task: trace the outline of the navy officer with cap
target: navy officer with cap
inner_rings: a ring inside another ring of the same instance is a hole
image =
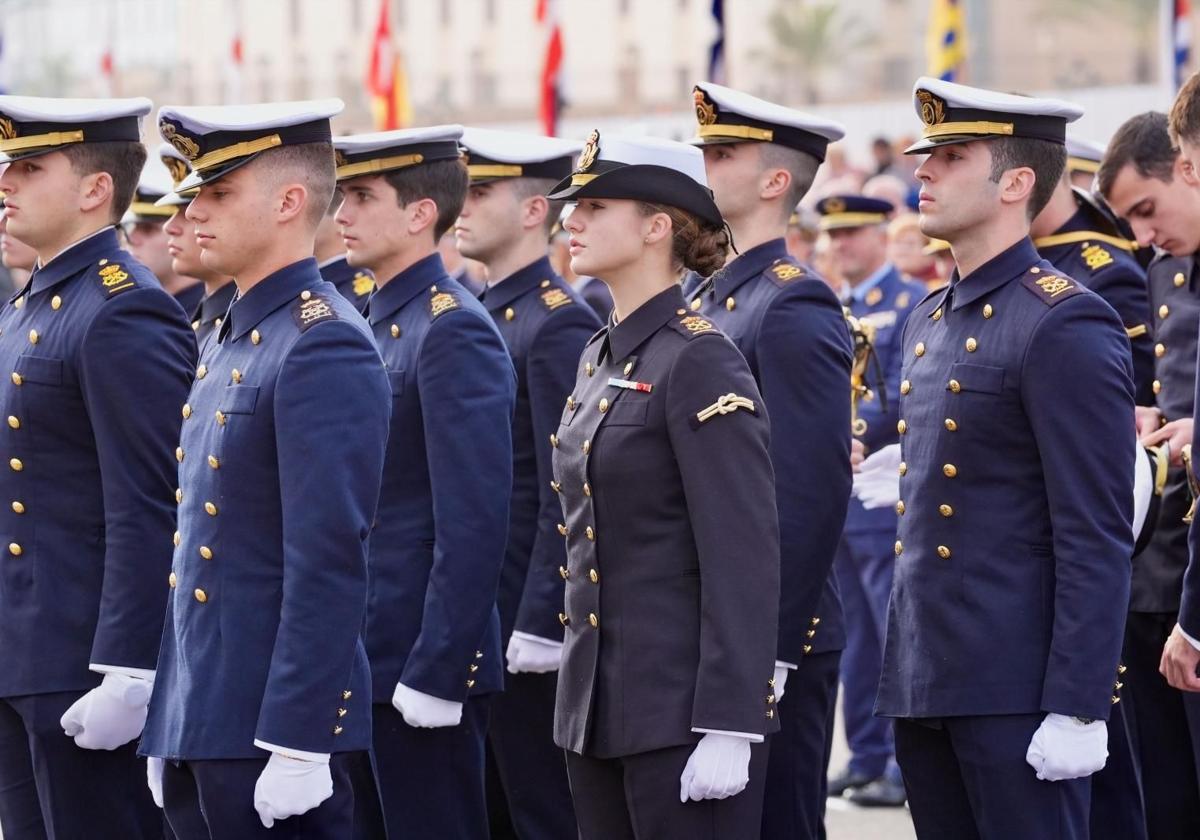
[[[852,356],[850,337],[840,304],[824,280],[789,256],[784,236],[791,213],[810,187],[828,145],[845,133],[837,123],[789,109],[716,84],[702,83],[694,89],[694,103],[708,180],[740,255],[696,290],[690,307],[725,331],[746,357],[777,430],[770,440],[780,529],[782,595],[775,680],[782,730],[772,741],[763,816],[763,836],[822,837],[839,662],[846,635],[832,568],[850,494],[850,405],[848,393]]]
[[[201,354],[208,339],[220,326],[237,291],[233,278],[207,267],[201,258],[201,249],[193,232],[193,225],[186,217],[186,210],[197,190],[193,188],[182,193],[174,191],[192,173],[190,161],[170,143],[162,143],[157,151],[160,159],[169,171],[173,182],[173,190],[157,200],[156,204],[171,211],[163,225],[173,269],[177,275],[195,278],[201,282],[204,295],[188,312]]]
[[[366,631],[374,688],[374,745],[389,829],[394,836],[473,839],[488,835],[484,779],[488,696],[504,687],[497,591],[507,543],[513,478],[513,419],[517,378],[503,340],[483,304],[447,275],[436,245],[458,218],[467,191],[468,173],[460,151],[461,126],[454,125],[337,137],[339,185],[344,199],[336,214],[352,265],[370,267],[381,283],[366,312],[391,385],[392,418],[379,512],[370,545],[371,576]]]
[[[287,830],[305,838],[376,837],[383,831],[370,763],[370,676],[362,635],[367,593],[366,546],[377,504],[391,402],[385,370],[363,319],[320,275],[312,255],[314,233],[335,189],[330,119],[343,105],[337,99],[264,105],[162,108],[159,133],[189,159],[195,171],[179,185],[179,192],[200,188],[186,210],[208,268],[235,278],[240,293],[200,358],[193,390],[182,405],[174,562],[168,578],[158,584],[169,594],[159,674],[140,751],[151,757],[148,780],[178,840],[268,837],[276,820],[287,820]]]
[[[550,229],[558,221],[561,205],[544,197],[559,180],[570,175],[581,144],[560,139],[468,128],[462,137],[471,185],[454,230],[459,252],[484,264],[490,277],[481,298],[504,339],[517,373],[517,399],[513,425],[514,471],[508,547],[500,581],[498,604],[508,674],[504,691],[491,702],[489,732],[489,810],[494,840],[508,830],[527,840],[569,837],[577,832],[564,761],[552,735],[555,694],[564,629],[557,618],[563,604],[565,546],[557,527],[562,515],[551,465],[550,435],[556,432],[563,402],[572,390],[579,354],[601,324],[591,308],[552,268],[547,254]],[[504,827],[504,802],[513,827]]]
[[[895,574],[877,713],[896,719],[896,748],[918,837],[1041,838],[1087,837],[1090,775],[1103,767],[1129,591],[1134,479],[1134,407],[1131,358],[1122,320],[1101,298],[1039,256],[1029,238],[1029,223],[1048,201],[1063,173],[1065,126],[1082,112],[1069,102],[1001,94],[922,77],[913,90],[916,109],[926,126],[910,152],[930,155],[918,169],[922,231],[950,242],[957,266],[948,288],[931,294],[913,311],[904,330],[898,449],[889,446],[865,461],[861,472],[900,474]]]
[[[323,278],[334,285],[345,298],[353,303],[360,313],[365,313],[370,295],[376,288],[373,276],[369,268],[351,266],[347,260],[346,247],[335,218],[336,212],[341,202],[341,193],[336,193],[317,232],[315,247],[315,255]]]
[[[141,734],[156,669],[174,512],[171,504],[179,414],[195,363],[195,343],[181,310],[147,269],[120,247],[115,224],[130,203],[145,157],[139,122],[152,106],[148,100],[65,100],[4,96],[0,98],[0,136],[7,231],[38,252],[31,280],[0,309],[0,365],[6,372],[0,394],[0,414],[6,417],[2,474],[4,562],[0,577],[0,826],[8,837],[151,838],[162,821],[137,780],[145,771],[132,742]]]
[[[850,756],[849,765],[830,781],[829,794],[836,797],[848,792],[852,801],[862,805],[901,805],[905,797],[894,755],[891,722],[874,716],[894,561],[893,547],[897,528],[896,514],[888,508],[866,510],[858,499],[851,499],[834,566],[845,610],[846,644],[839,671],[843,688],[843,715]],[[905,278],[887,258],[887,223],[894,206],[885,200],[857,195],[835,195],[817,203],[820,229],[830,237],[832,254],[848,287],[843,299],[849,313],[872,333],[873,354],[864,377],[869,389],[858,401],[852,431],[868,455],[898,440],[896,424],[900,391],[901,335],[909,314],[926,294],[924,286]]]

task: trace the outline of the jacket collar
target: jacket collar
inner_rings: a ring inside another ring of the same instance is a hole
[[[418,261],[378,288],[372,295],[368,304],[369,322],[374,325],[386,319],[415,298],[418,293],[440,283],[449,280],[440,255],[436,251]]]
[[[957,268],[953,271],[950,285],[942,301],[948,296],[952,298],[952,310],[957,311],[1026,273],[1028,269],[1042,261],[1029,238],[1025,237],[997,255],[967,276],[961,278]]]
[[[198,321],[202,324],[214,323],[218,318],[223,318],[227,312],[237,290],[236,284],[230,281],[218,289],[210,295],[203,297],[192,316],[191,320]]]
[[[96,264],[100,258],[111,255],[120,249],[116,228],[110,226],[102,229],[76,242],[50,260],[46,265],[36,267],[26,286],[33,295],[49,289],[86,268],[91,264]],[[12,299],[20,296],[26,291],[22,288]]]
[[[232,303],[217,339],[223,342],[226,336],[231,336],[234,342],[249,332],[277,309],[294,300],[306,289],[310,289],[323,282],[315,259],[310,257],[291,264],[269,275]]]
[[[555,275],[548,258],[544,256],[515,272],[495,285],[488,287],[481,293],[480,298],[490,312],[502,309],[528,292],[539,287],[542,281],[552,279]]]
[[[751,279],[761,274],[771,265],[788,256],[785,240],[781,237],[761,244],[739,255],[713,276],[711,287],[717,298],[723,298],[732,294],[742,285]]]
[[[619,323],[613,315],[599,354],[602,358],[607,353],[612,360],[620,360],[627,357],[672,318],[686,313],[682,291],[679,285],[673,285],[650,299]]]

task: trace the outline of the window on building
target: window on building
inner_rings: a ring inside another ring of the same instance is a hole
[[[496,97],[496,88],[495,75],[489,70],[482,48],[476,48],[471,51],[470,62],[472,93],[472,98],[475,103],[481,105],[489,105],[493,103]]]
[[[300,34],[302,26],[302,0],[290,0],[289,7],[289,26],[291,34],[295,36]]]
[[[440,0],[440,22],[443,27],[449,27],[452,22],[452,0]]]
[[[637,47],[633,45],[627,45],[624,49],[618,65],[618,96],[624,105],[636,104],[639,100],[640,94],[640,56]]]

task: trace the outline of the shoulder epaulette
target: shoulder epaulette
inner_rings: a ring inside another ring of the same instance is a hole
[[[137,285],[126,270],[118,263],[101,260],[98,276],[103,290],[108,297],[133,288]]]
[[[1044,303],[1048,306],[1053,306],[1073,296],[1083,293],[1083,288],[1073,280],[1063,276],[1047,272],[1034,265],[1022,278],[1021,283]]]
[[[355,274],[352,287],[356,297],[362,297],[371,293],[375,287],[375,282],[373,277],[369,272],[360,271]]]
[[[573,300],[566,292],[558,288],[549,288],[541,292],[540,297],[541,300],[548,310],[552,311],[560,307],[572,304]]]
[[[434,320],[446,312],[458,309],[460,305],[458,301],[453,294],[443,291],[439,291],[436,285],[430,289],[431,295],[429,304],[431,320]]]
[[[301,333],[303,333],[316,324],[328,320],[338,320],[338,316],[330,300],[322,295],[307,290],[302,293],[292,308],[293,317]]]
[[[689,339],[702,335],[720,332],[710,320],[697,315],[685,315],[672,318],[668,323],[674,329]]]
[[[778,260],[767,269],[764,273],[780,285],[791,282],[805,275],[805,269],[787,260]]]
[[[1112,264],[1114,260],[1110,252],[1098,244],[1084,243],[1081,246],[1081,255],[1090,270],[1094,272],[1108,265]]]

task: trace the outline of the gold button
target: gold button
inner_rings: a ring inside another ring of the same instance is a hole
[[[12,382],[18,386],[22,384],[23,380],[20,374],[14,371],[11,375]]]
[[[607,398],[602,398],[599,403],[598,409],[601,413],[605,413],[609,406],[609,402]]]
[[[561,483],[553,479],[550,483],[552,490],[557,493],[561,493]]]
[[[550,434],[550,443],[553,448],[557,448],[559,444],[559,440],[555,434]]]
[[[185,455],[184,451],[181,446],[176,448],[175,454],[178,462],[182,463],[184,459]]]
[[[591,445],[590,438],[589,440],[585,440],[582,446],[582,450],[584,454],[590,454]]]
[[[559,566],[559,572],[560,576],[563,580],[567,580],[570,575],[568,568],[564,566]]]
[[[231,371],[231,379],[234,384],[240,384],[243,378],[242,373],[236,368]]]
[[[206,502],[204,506],[206,512],[211,516],[216,516],[218,511],[217,512],[217,507],[214,503],[210,502]]]
[[[906,509],[905,503],[901,500],[896,503],[895,508],[897,514],[902,515],[905,513]]]
[[[570,622],[570,618],[564,613],[560,612],[558,616],[561,625],[565,627],[569,626]]]
[[[515,310],[510,307],[506,309],[504,315],[506,320],[510,321],[514,320],[515,316]]]
[[[302,291],[300,296],[301,300],[306,301],[311,298],[311,291],[307,290]]]
[[[907,466],[906,462],[902,462],[899,464],[898,471],[900,476],[905,476],[907,472]]]
[[[1168,305],[1164,304],[1159,307],[1158,313],[1160,318],[1165,319],[1169,314],[1169,309]]]
[[[559,523],[557,527],[558,532],[560,535],[565,537],[569,535],[569,530],[565,524]]]
[[[12,501],[11,506],[13,511],[18,514],[24,514],[26,509],[24,505],[19,501]]]
[[[108,259],[107,258],[103,258],[99,260],[98,264],[99,266],[103,266],[107,264],[108,263]]]
[[[994,314],[994,310],[991,304],[985,304],[982,311],[984,319],[990,319]]]
[[[954,513],[953,507],[947,504],[943,504],[939,506],[939,512],[943,517],[948,518],[952,517]]]
[[[199,553],[202,558],[206,560],[211,560],[213,557],[213,552],[209,547],[205,546],[200,546]]]
[[[725,304],[727,311],[732,311],[735,309],[736,305],[734,298],[730,297],[726,299]]]
[[[1120,698],[1118,696],[1114,695],[1111,698],[1111,704],[1114,705],[1118,704],[1120,702]]]
[[[466,686],[468,689],[473,688],[475,684],[475,680],[473,679],[468,679],[466,682]]]
[[[14,307],[17,309],[21,309],[24,304],[24,297],[17,299],[14,303]]]
[[[594,366],[589,362],[585,364],[585,371],[586,375],[590,377],[594,374],[595,370]]]
[[[1117,671],[1121,675],[1125,674],[1128,669],[1124,664],[1119,664]]]
[[[1181,287],[1185,284],[1186,280],[1184,273],[1176,273],[1173,279],[1174,285],[1177,287]]]
[[[344,729],[341,725],[335,725],[332,730],[332,734],[335,736],[341,735]]]
[[[700,297],[695,299],[690,302],[690,307],[692,311],[698,311],[702,304]]]
[[[29,333],[29,340],[31,344],[37,344],[39,340],[39,334],[35,329],[31,329]]]
[[[681,308],[676,311],[677,316],[682,316],[686,315],[687,310]]]
[[[937,546],[937,553],[941,559],[949,559],[951,556],[951,551],[948,547],[944,546]]]
[[[903,380],[900,385],[900,394],[905,395],[910,394],[912,386],[910,380]]]
[[[587,526],[585,530],[585,535],[588,540],[594,542],[596,538],[596,534],[592,526]]]
[[[906,433],[907,429],[907,425],[906,420],[902,419],[897,422],[897,432],[902,435]]]
[[[192,414],[192,409],[190,404],[185,404],[182,408],[182,417],[187,420]]]
[[[352,691],[348,690],[344,690],[342,694],[342,699],[347,700],[351,699],[352,695]]]
[[[940,307],[934,311],[932,318],[935,322],[941,319],[943,311]]]
[[[16,458],[12,458],[9,463],[10,467],[13,471],[19,472],[23,470],[23,463],[20,459]]]
[[[176,498],[177,504],[181,504],[183,499],[183,492],[181,488],[177,488],[175,496]]]
[[[210,454],[208,457],[208,462],[209,466],[213,469],[218,469],[220,465],[220,462],[217,456]]]
[[[226,422],[226,417],[224,413],[219,410],[215,412],[215,417],[216,421],[220,426],[224,426]]]
[[[922,357],[925,353],[925,346],[924,342],[918,342],[914,349],[915,356]]]
[[[181,544],[181,535],[179,531],[175,531],[173,535],[173,544],[177,547]]]
[[[623,369],[623,374],[628,377],[632,372],[634,368],[634,362],[628,362]]]
[[[901,541],[897,540],[894,545],[894,552],[896,556],[901,556],[903,552],[903,546]]]
[[[23,553],[23,548],[18,544],[14,542],[9,544],[9,552],[14,556],[21,556]]]
[[[965,349],[969,352],[976,352],[978,344],[976,339],[972,337],[967,337],[965,344]]]
[[[583,491],[585,496],[589,497],[593,494],[589,483],[585,482],[583,486]]]
[[[806,631],[806,637],[811,639],[811,638],[815,637],[817,631],[813,630],[808,630],[810,631]]]
[[[953,432],[957,430],[958,427],[956,421],[950,418],[946,418],[944,422],[945,428],[949,431]]]
[[[766,713],[766,717],[769,719],[773,719],[774,715],[774,709],[772,708],[773,709],[768,709]],[[805,646],[808,647],[810,646]]]
[[[261,333],[257,330],[253,330],[251,334],[251,340],[254,345],[258,345],[261,341]]]
[[[946,477],[951,478],[955,478],[957,475],[957,469],[955,465],[951,464],[946,464],[943,468],[943,472]]]
[[[393,338],[399,338],[401,334],[401,330],[397,324],[392,324],[390,327],[390,333]]]
[[[170,588],[176,588],[177,584],[177,577],[175,572],[171,572],[168,577],[168,581]]]
[[[803,654],[809,654],[812,650],[812,646],[807,644],[803,646]],[[770,713],[767,715],[770,716]]]
[[[56,311],[60,309],[62,305],[62,298],[56,294],[51,301],[51,305],[52,309]]]
[[[588,618],[589,624],[594,628],[598,627],[598,617],[593,613],[589,613]]]
[[[201,364],[197,369],[196,373],[197,379],[204,379],[207,374],[207,368],[205,365]]]
[[[1030,269],[1030,273],[1035,274],[1039,274],[1040,272],[1040,268],[1036,266],[1035,266]]]
[[[348,713],[347,709],[343,707],[337,709],[337,717],[342,718]]]
[[[821,619],[818,617],[812,617],[811,622],[810,622],[812,626],[817,626],[821,623]]]
[[[594,569],[589,570],[589,580],[594,584],[598,584],[599,580],[599,576],[597,571]]]
[[[573,396],[568,396],[566,403],[567,410],[574,410],[576,405]]]
[[[7,419],[8,424],[10,428],[15,430],[20,429],[21,424],[19,419],[15,416],[10,415]]]
[[[959,393],[961,390],[961,385],[956,379],[951,379],[948,384],[949,390],[953,393]]]
[[[550,280],[546,279],[541,281],[540,286],[542,288],[548,288],[551,284]]]
[[[1162,343],[1158,343],[1155,347],[1155,355],[1160,358],[1164,356],[1166,351],[1165,345]]]
[[[1159,394],[1161,390],[1161,381],[1155,379],[1152,384],[1152,389],[1154,394]]]
[[[436,284],[432,286],[431,285],[430,292],[436,294],[438,290]]]

